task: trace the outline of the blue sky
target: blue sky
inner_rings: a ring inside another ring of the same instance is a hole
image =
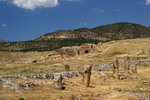
[[[97,26],[109,24],[119,22],[128,22],[140,24],[149,27],[150,25],[150,0],[0,0],[0,39],[4,40],[13,41],[21,41],[32,40],[46,33],[53,32],[57,30],[64,30],[75,29],[79,28],[84,27],[92,28]]]

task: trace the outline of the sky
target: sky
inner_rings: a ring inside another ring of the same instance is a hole
[[[147,27],[150,27],[150,0],[0,0],[0,39],[2,40],[13,41],[23,41],[32,40],[38,37],[47,33],[53,32],[57,30],[67,30],[80,28],[84,27],[91,28],[98,26],[110,24],[120,22],[128,22],[135,23],[143,25]]]

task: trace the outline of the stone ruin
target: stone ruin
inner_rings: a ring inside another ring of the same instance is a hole
[[[129,76],[133,78],[138,78],[130,73],[132,73],[135,74],[133,73],[137,73],[137,69],[138,67],[136,66],[144,64],[149,64],[150,62],[150,61],[140,61],[130,62],[130,57],[129,56],[125,56],[124,58],[124,62],[119,62],[118,59],[114,58],[112,63],[113,69],[113,76],[117,79],[122,79],[122,77],[120,77],[121,75],[124,76]],[[120,73],[120,70],[124,70],[124,73]],[[121,69],[121,67],[124,67],[124,69]]]
[[[120,79],[119,72],[119,66],[118,62],[119,64],[118,59],[113,59],[113,64],[112,62],[113,66],[113,74],[116,79]]]
[[[54,60],[66,59],[69,58],[77,56],[83,55],[97,51],[94,49],[95,45],[96,44],[91,44],[85,43],[87,44],[84,44],[80,46],[65,47],[63,47],[59,49],[55,50],[55,52],[52,52],[54,53],[48,55],[47,57],[43,59],[43,61]]]
[[[6,88],[9,88],[18,90],[23,87],[23,88],[27,89],[31,87],[37,86],[39,84],[55,84],[55,86],[58,90],[62,90],[66,88],[63,85],[63,79],[71,78],[75,76],[75,77],[82,76],[83,76],[82,83],[87,87],[89,87],[90,83],[91,72],[92,73],[96,73],[100,74],[100,76],[104,77],[108,77],[106,73],[103,71],[96,71],[95,68],[111,67],[115,68],[113,70],[114,73],[113,73],[116,79],[124,79],[126,75],[127,76],[130,77],[134,79],[138,79],[141,78],[135,75],[137,74],[132,74],[134,73],[137,73],[137,65],[139,65],[150,64],[150,61],[135,61],[131,62],[130,60],[129,65],[131,71],[130,72],[130,73],[126,72],[124,68],[125,64],[125,62],[119,62],[118,59],[114,59],[112,63],[101,64],[89,66],[72,66],[66,65],[64,69],[65,71],[66,72],[56,73],[50,73],[36,74],[18,75],[0,76],[0,85],[1,85]],[[10,79],[26,79],[29,81],[27,81],[22,84],[16,84],[15,80],[8,80]],[[78,67],[86,69],[83,71],[85,72],[81,71],[71,72],[70,69]],[[52,82],[41,80],[43,81],[36,80],[37,79],[51,79],[55,81],[53,82]],[[123,67],[123,69],[120,68]],[[119,71],[122,70],[122,72]],[[28,80],[29,78],[30,80]],[[33,78],[34,80],[32,80]],[[134,72],[132,73],[131,72]]]

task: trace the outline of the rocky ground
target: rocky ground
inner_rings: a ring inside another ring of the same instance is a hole
[[[150,66],[150,61],[149,60],[145,61],[136,61],[130,62],[130,65],[134,64],[138,64],[139,67],[138,70],[139,74],[134,74],[132,73],[129,74],[124,72],[123,65],[124,67],[124,63],[122,62],[119,63],[120,67],[120,80],[116,80],[113,76],[112,71],[112,64],[110,63],[96,65],[92,65],[93,68],[92,73],[91,85],[89,88],[85,88],[85,87],[82,83],[82,76],[84,73],[84,68],[88,67],[86,66],[70,66],[70,69],[82,68],[82,71],[74,71],[76,72],[69,71],[65,71],[63,67],[64,72],[56,73],[31,74],[19,75],[9,75],[1,76],[0,79],[0,85],[1,91],[0,99],[9,100],[9,98],[14,99],[25,98],[30,100],[36,100],[37,98],[36,96],[43,91],[44,95],[40,97],[41,100],[44,99],[48,99],[52,98],[52,99],[67,100],[81,99],[86,100],[100,100],[110,100],[110,98],[112,98],[116,100],[120,100],[121,97],[122,99],[123,100],[149,100],[150,98],[150,79],[145,78],[145,76],[138,75],[141,74],[139,70],[143,69],[143,67],[142,66]],[[55,86],[55,81],[62,75],[65,88],[65,90],[58,90]],[[39,92],[34,95],[28,97],[27,95],[23,95],[22,93],[26,93],[28,92],[32,94],[33,94],[38,91]],[[55,95],[55,93],[58,95],[53,96],[53,94],[48,88],[52,88]],[[67,92],[66,96],[59,95],[58,92],[63,93]],[[38,90],[36,89],[41,88],[41,86],[44,87],[49,87],[43,90]],[[131,88],[125,88],[129,86],[127,85],[132,85],[133,90],[129,89]],[[8,97],[4,97],[5,94],[6,96],[8,92],[9,96]],[[148,74],[149,72],[149,67],[148,67],[147,72]],[[73,91],[67,89],[73,88]],[[48,95],[47,97],[47,93],[51,93]],[[80,94],[78,94],[78,90]],[[108,82],[113,82],[111,83]],[[93,93],[91,92],[94,91]]]

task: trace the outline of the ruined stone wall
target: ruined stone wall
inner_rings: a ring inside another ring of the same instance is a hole
[[[54,73],[40,74],[35,74],[21,75],[14,75],[4,76],[0,76],[0,78],[5,78],[3,79],[11,78],[15,78],[13,79],[20,78],[28,78],[43,79],[47,79],[45,78],[52,79],[56,79],[54,77],[58,75],[58,74],[62,74],[63,78],[68,77],[69,78],[70,77],[83,75],[83,72],[63,72],[61,73]],[[96,68],[100,68],[99,67],[101,68],[106,67],[110,67],[111,68],[112,67],[112,63],[108,63],[104,64],[100,64],[92,65],[93,71],[95,67]],[[138,64],[139,65],[150,64],[150,61],[148,60],[146,61],[138,61],[130,62],[130,64]],[[89,66],[90,65],[87,65],[83,66],[70,66],[70,69],[77,68],[82,68],[83,69]],[[119,62],[119,66],[124,66],[124,62]],[[63,67],[54,67],[55,70],[56,68],[60,69]],[[52,71],[52,69],[53,67],[50,67]],[[43,70],[47,70],[45,69],[43,68]]]
[[[48,56],[45,60],[55,60],[68,58],[77,56],[82,55],[88,54],[89,53],[94,50],[94,44],[86,44],[88,43],[84,44],[80,46],[66,47],[62,47],[64,48],[58,49],[56,50],[57,54],[52,55],[54,54],[52,54]]]
[[[49,56],[44,59],[45,61],[52,60],[57,60],[62,59],[62,55],[60,54],[55,54],[51,55],[47,55]]]

